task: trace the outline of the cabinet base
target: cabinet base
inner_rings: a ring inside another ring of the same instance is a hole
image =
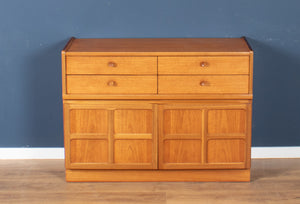
[[[243,170],[66,170],[66,181],[73,182],[129,182],[133,181],[138,182],[147,181],[151,182],[160,181],[164,181],[168,182],[172,181],[177,182],[181,181],[184,182],[190,182],[201,181],[206,182],[215,181],[219,181],[223,182],[228,181],[232,182],[241,181],[250,181],[250,169],[245,169]]]

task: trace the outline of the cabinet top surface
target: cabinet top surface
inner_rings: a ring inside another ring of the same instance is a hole
[[[87,53],[92,54],[119,54],[117,53],[124,54],[144,53],[147,54],[173,54],[171,53],[191,54],[196,53],[203,54],[207,53],[208,54],[212,53],[223,54],[249,54],[251,50],[248,45],[244,38],[154,38],[118,39],[80,39],[72,38],[66,46],[64,50],[67,54],[82,54]]]

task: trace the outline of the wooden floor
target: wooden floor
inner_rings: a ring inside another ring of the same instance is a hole
[[[251,178],[251,182],[242,183],[225,183],[213,182],[209,183],[201,182],[166,182],[108,183],[67,183],[64,179],[64,164],[63,160],[0,160],[0,204],[13,203],[101,203],[107,203],[111,204],[120,203],[153,203],[157,204],[166,203],[175,204],[179,203],[186,204],[190,203],[199,204],[238,204],[251,203],[300,204],[300,159],[257,159],[252,161]]]

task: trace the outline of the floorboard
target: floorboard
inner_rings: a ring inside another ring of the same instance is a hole
[[[251,178],[251,182],[161,182],[122,182],[118,183],[114,182],[90,183],[69,183],[65,182],[64,173],[64,160],[0,160],[0,203],[68,203],[107,203],[111,204],[128,203],[182,204],[197,204],[201,203],[210,204],[247,204],[251,203],[282,204],[300,204],[300,159],[252,159]]]

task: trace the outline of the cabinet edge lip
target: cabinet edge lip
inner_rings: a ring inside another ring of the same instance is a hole
[[[66,44],[61,52],[61,53],[66,55],[69,48],[72,44],[73,42],[76,38],[72,36],[68,41],[67,44]]]
[[[253,50],[249,42],[245,36],[244,37],[243,35],[242,40],[243,38],[248,47],[250,51],[250,53],[253,53]]]
[[[63,50],[67,56],[132,56],[130,57],[136,56],[153,57],[174,56],[249,56],[250,53],[252,53],[252,50],[247,51],[243,51],[221,52],[223,51],[217,52],[216,51],[212,52],[207,51],[205,52],[155,52],[107,52],[103,52],[95,51],[91,52],[87,51],[73,51]]]
[[[179,95],[144,95],[137,94],[129,95],[104,95],[106,94],[101,95],[97,95],[89,94],[91,95],[81,94],[63,94],[63,100],[91,100],[95,99],[100,100],[246,100],[252,100],[253,98],[253,94],[233,95],[212,95],[210,96],[205,94],[201,96],[199,95],[192,95],[188,96],[187,94]]]

